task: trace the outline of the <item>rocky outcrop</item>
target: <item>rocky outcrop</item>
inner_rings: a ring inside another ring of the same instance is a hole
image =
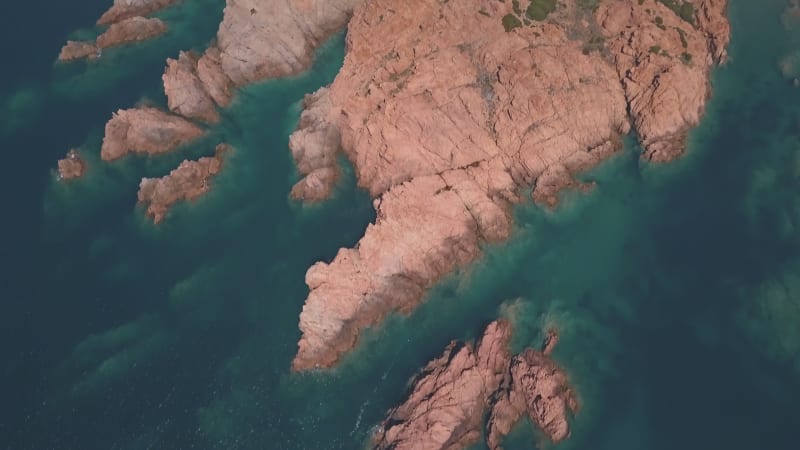
[[[694,15],[690,21],[678,16],[662,3],[649,1],[639,5],[634,2],[604,2],[599,6],[596,17],[605,37],[626,96],[633,124],[645,150],[647,160],[662,162],[673,159],[682,154],[687,131],[698,124],[710,93],[708,76],[711,65],[725,61],[727,56],[726,49],[730,34],[729,24],[724,15],[726,0],[695,1]]]
[[[121,110],[114,114],[111,120],[106,124],[104,137],[101,149],[101,156],[103,160],[108,161],[118,159],[130,153],[158,154],[172,150],[186,143],[199,137],[204,133],[202,129],[193,123],[179,116],[170,114],[153,107],[144,107],[136,109]]]
[[[231,150],[227,144],[218,144],[214,157],[204,157],[194,161],[184,160],[178,167],[162,178],[145,178],[141,180],[138,196],[139,202],[147,206],[146,213],[157,224],[163,220],[171,206],[177,202],[193,200],[209,192],[211,179],[221,171],[224,154]]]
[[[353,249],[341,249],[332,261],[314,264],[305,275],[310,291],[299,320],[302,335],[292,367],[296,370],[331,366],[356,343],[362,329],[376,325],[391,311],[409,312],[421,299],[424,291],[443,276],[478,257],[481,244],[507,238],[511,228],[510,208],[522,188],[533,186],[536,201],[552,206],[560,189],[579,185],[572,176],[602,161],[620,147],[620,136],[635,128],[645,148],[644,158],[662,162],[681,154],[687,130],[698,122],[710,92],[708,78],[712,65],[724,60],[729,31],[722,0],[697,0],[687,21],[658,1],[605,0],[595,11],[576,1],[562,0],[543,22],[535,20],[507,32],[502,17],[512,13],[512,3],[467,0],[459,2],[370,0],[358,4],[348,27],[346,62],[328,92],[329,112],[317,111],[321,104],[309,105],[324,132],[316,135],[302,127],[291,149],[294,155],[318,154],[318,148],[340,148],[352,163],[360,186],[372,194],[378,217]],[[325,189],[308,189],[315,201]],[[328,146],[318,143],[321,135],[331,138]],[[305,187],[292,191],[297,198],[305,195]]]
[[[107,48],[135,42],[147,40],[164,33],[167,31],[167,26],[162,20],[155,18],[134,17],[111,25],[104,33],[97,37],[96,43],[99,48]]]
[[[59,60],[63,62],[67,62],[86,58],[92,60],[97,59],[100,55],[100,50],[94,42],[80,41],[68,41],[62,48],[58,57]]]
[[[336,158],[341,148],[341,140],[338,127],[331,122],[333,109],[330,102],[329,89],[322,88],[316,92],[305,97],[303,105],[304,109],[297,130],[290,136],[289,145],[298,170],[304,177],[291,189],[291,197],[298,200],[317,201],[328,198],[339,176],[339,168]]]
[[[476,348],[469,344],[451,343],[442,356],[430,362],[414,380],[411,394],[404,403],[391,411],[374,437],[374,448],[400,450],[406,449],[449,450],[462,449],[480,439],[484,413],[489,408],[490,414],[486,436],[490,449],[498,449],[501,439],[526,411],[537,426],[555,443],[569,435],[567,418],[576,406],[576,401],[563,372],[544,353],[529,349],[511,359],[508,348],[512,327],[503,320],[490,323]]]
[[[82,177],[86,170],[86,164],[80,156],[79,152],[75,149],[70,149],[67,154],[66,157],[58,161],[58,180],[69,180]]]
[[[223,71],[236,85],[240,86],[265,79],[285,76],[301,72],[311,65],[314,49],[346,24],[353,7],[360,0],[275,0],[266,2],[259,0],[228,0],[217,36]]]
[[[58,59],[63,62],[67,62],[85,58],[92,60],[100,58],[102,49],[147,40],[167,32],[167,24],[157,18],[148,18],[144,17],[173,4],[179,0],[115,0],[114,4],[98,21],[98,25],[108,25],[107,29],[92,42],[88,41],[68,41],[62,49]]]
[[[100,17],[97,22],[98,25],[108,25],[122,21],[137,16],[147,16],[161,10],[178,2],[180,0],[114,0],[113,6]]]
[[[569,426],[568,417],[578,411],[578,402],[565,374],[549,357],[546,350],[541,352],[531,349],[527,349],[512,359],[505,378],[491,400],[492,406],[486,429],[486,440],[490,449],[500,449],[502,440],[519,420],[526,414],[537,427],[542,430],[551,442],[557,443],[569,437]]]
[[[170,110],[181,116],[209,123],[217,122],[220,118],[216,108],[230,105],[234,88],[265,79],[297,74],[311,65],[314,50],[332,34],[342,28],[350,17],[353,6],[360,0],[282,0],[266,2],[258,0],[229,0],[224,11],[224,17],[217,34],[217,39],[200,58],[183,51],[177,60],[169,59],[163,76],[164,88]],[[303,174],[309,176],[293,191],[297,197],[324,199],[339,174],[331,165]],[[105,24],[140,15],[144,15],[171,4],[172,0],[120,0],[100,21]]]
[[[181,52],[178,59],[168,59],[167,68],[163,76],[164,90],[167,95],[169,109],[174,113],[190,118],[208,123],[218,122],[219,117],[214,100],[206,91],[205,86],[198,73],[198,58],[191,52]]]

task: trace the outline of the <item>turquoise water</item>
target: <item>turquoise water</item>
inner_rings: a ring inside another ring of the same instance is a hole
[[[304,208],[286,198],[296,177],[286,142],[298,118],[302,95],[332,81],[343,59],[343,36],[336,36],[320,53],[314,68],[304,76],[247,87],[206,139],[173,155],[103,164],[98,157],[102,128],[111,111],[143,101],[164,104],[159,85],[164,59],[182,48],[202,48],[213,37],[224,1],[188,0],[179,9],[164,11],[172,32],[149,45],[118,50],[94,64],[65,67],[52,65],[64,38],[94,21],[107,5],[101,0],[67,8],[51,0],[58,14],[51,25],[33,19],[34,6],[15,5],[17,16],[1,20],[25,24],[23,36],[4,25],[3,48],[18,69],[4,74],[0,91],[0,146],[9,169],[2,179],[4,200],[0,310],[0,447],[15,449],[361,449],[388,409],[405,398],[408,379],[452,339],[474,339],[490,320],[503,315],[515,321],[514,347],[538,344],[547,325],[558,325],[562,339],[553,356],[565,367],[581,397],[582,411],[573,421],[573,436],[560,449],[796,449],[800,392],[800,264],[797,228],[800,214],[800,91],[780,76],[778,60],[800,48],[800,30],[786,31],[779,22],[784,0],[732,0],[730,13],[734,29],[730,64],[713,75],[714,96],[702,125],[692,135],[688,157],[668,166],[641,166],[634,141],[627,142],[626,151],[585,177],[599,183],[592,194],[566,194],[560,207],[551,213],[526,204],[516,209],[517,229],[507,244],[488,247],[484,258],[439,284],[411,317],[394,317],[372,331],[336,370],[294,376],[288,369],[299,335],[296,322],[307,292],[302,277],[314,261],[331,259],[339,247],[353,245],[374,216],[369,199],[348,175],[331,202]],[[162,226],[152,226],[134,202],[140,177],[164,175],[182,159],[211,153],[219,141],[236,147],[207,197],[175,208]],[[71,146],[81,146],[91,165],[87,177],[67,185],[56,182],[50,169]],[[508,450],[531,448],[542,438],[524,424],[505,442]]]

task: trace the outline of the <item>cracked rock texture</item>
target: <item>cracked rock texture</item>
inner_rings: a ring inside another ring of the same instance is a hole
[[[572,177],[606,159],[620,147],[620,136],[635,129],[645,148],[644,158],[663,162],[682,154],[686,132],[698,123],[710,91],[708,76],[713,65],[724,61],[729,32],[724,0],[695,0],[692,21],[684,20],[656,0],[604,0],[595,11],[583,9],[572,0],[562,0],[546,20],[505,32],[501,18],[511,11],[511,2],[411,0],[399,3],[389,0],[365,0],[357,4],[349,23],[345,64],[324,97],[309,103],[309,119],[292,138],[292,150],[302,174],[313,176],[317,161],[331,161],[340,150],[353,164],[359,185],[373,195],[377,218],[354,248],[340,250],[332,261],[315,263],[305,275],[310,291],[300,317],[301,337],[292,367],[297,370],[331,366],[355,345],[363,328],[376,325],[391,311],[408,312],[418,304],[427,288],[453,270],[479,257],[481,244],[508,238],[512,225],[510,210],[522,188],[534,186],[533,197],[539,204],[554,205],[561,188],[583,185]],[[292,196],[318,201],[330,188],[306,189],[305,184],[324,186],[325,179],[301,181]]]
[[[171,206],[177,202],[193,200],[209,192],[211,179],[221,171],[224,154],[232,150],[229,145],[219,144],[213,157],[203,157],[195,161],[185,160],[167,175],[161,178],[145,178],[141,180],[138,196],[139,202],[147,206],[146,213],[157,224],[163,220]]]
[[[413,381],[411,394],[403,404],[391,410],[374,437],[374,448],[382,450],[417,450],[449,450],[462,449],[480,440],[484,414],[488,408],[487,443],[491,449],[498,449],[502,438],[525,413],[554,443],[564,439],[569,435],[568,415],[578,407],[564,372],[546,356],[556,340],[550,339],[544,353],[529,349],[512,358],[507,350],[512,328],[508,322],[501,320],[490,323],[475,349],[470,344],[450,343],[442,356],[430,362]]]

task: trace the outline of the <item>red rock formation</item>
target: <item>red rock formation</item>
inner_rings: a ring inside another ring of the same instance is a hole
[[[346,24],[352,9],[358,0],[228,0],[217,36],[222,69],[235,85],[240,86],[265,79],[285,76],[301,72],[311,65],[314,49]]]
[[[290,136],[289,147],[292,152],[298,171],[305,176],[292,188],[291,198],[309,201],[318,201],[328,198],[338,178],[339,170],[336,157],[341,147],[341,139],[339,135],[339,129],[331,122],[329,117],[332,110],[328,88],[323,88],[314,93],[307,95],[304,100],[304,109],[297,130]]]
[[[205,90],[210,97],[221,107],[225,107],[229,105],[233,95],[232,91],[233,84],[229,77],[223,72],[221,64],[219,51],[217,47],[211,46],[206,51],[197,63],[197,72],[198,76],[202,82]]]
[[[491,412],[486,429],[487,443],[490,449],[500,449],[501,440],[526,413],[553,443],[557,443],[569,437],[569,424],[567,418],[578,409],[577,399],[569,384],[565,374],[546,354],[531,349],[527,349],[512,359],[507,376],[493,396]]]
[[[120,158],[131,152],[137,153],[156,154],[166,152],[197,138],[203,134],[203,130],[193,123],[182,118],[151,107],[117,111],[106,125],[104,138],[101,149],[102,160],[109,161]]]
[[[99,49],[94,42],[78,41],[68,41],[61,49],[58,59],[64,62],[72,61],[86,58],[92,60],[96,59],[99,55]]]
[[[510,335],[510,327],[506,321],[492,323],[487,329],[476,351],[469,344],[463,345],[453,342],[447,347],[443,355],[428,364],[413,383],[413,390],[406,402],[391,411],[375,437],[375,449],[411,450],[424,449],[462,449],[480,439],[481,420],[489,394],[497,388],[501,373],[507,369],[510,358],[507,348]]]
[[[108,25],[128,19],[137,16],[147,16],[178,2],[180,0],[114,0],[113,6],[100,17],[97,22],[98,25]]]
[[[406,402],[391,411],[374,437],[374,449],[408,449],[449,450],[462,449],[480,439],[484,411],[488,408],[490,412],[486,437],[490,449],[499,449],[502,438],[525,413],[555,443],[569,436],[568,416],[577,409],[577,401],[562,370],[544,353],[529,349],[511,359],[508,351],[511,329],[507,321],[496,321],[488,326],[477,348],[452,342],[441,357],[431,361],[414,381],[412,391]],[[551,332],[545,347],[551,350],[557,339],[557,334]]]
[[[76,149],[70,149],[67,154],[66,157],[58,161],[58,178],[61,180],[69,180],[81,177],[85,172],[87,166]]]
[[[140,203],[147,205],[146,213],[157,224],[163,220],[171,206],[176,202],[193,200],[205,194],[210,188],[210,181],[222,168],[223,155],[231,150],[227,144],[219,144],[213,157],[204,157],[194,161],[185,160],[168,175],[161,178],[143,178],[140,184],[138,199]]]
[[[155,18],[133,17],[113,24],[103,33],[97,37],[96,43],[99,48],[107,48],[129,43],[147,40],[164,33],[167,31],[167,26],[162,20]]]
[[[86,41],[68,41],[61,51],[58,59],[63,62],[86,58],[92,60],[99,58],[101,54],[100,49],[107,48],[150,39],[167,32],[167,26],[163,21],[157,18],[148,18],[144,17],[177,2],[179,0],[115,0],[114,4],[98,21],[98,25],[109,25],[108,29],[99,36],[94,43]]]
[[[207,123],[214,123],[220,119],[213,99],[207,94],[203,83],[197,71],[198,59],[193,53],[181,52],[178,59],[168,59],[167,68],[163,76],[164,90],[167,95],[169,108],[172,112],[185,117],[203,121]]]
[[[509,210],[520,188],[535,185],[534,198],[546,204],[554,204],[556,191],[575,184],[571,175],[601,162],[619,147],[619,136],[628,132],[633,124],[642,139],[648,159],[662,161],[681,154],[685,132],[698,121],[709,93],[708,76],[713,63],[724,60],[729,30],[724,14],[725,0],[697,0],[692,25],[655,1],[606,0],[594,13],[566,0],[546,20],[505,32],[501,17],[511,12],[511,3],[466,0],[458,2],[369,0],[358,4],[348,29],[346,62],[329,91],[330,112],[314,111],[312,115],[337,126],[340,133],[325,132],[340,139],[342,150],[353,164],[359,184],[374,196],[377,218],[354,249],[341,249],[332,262],[314,264],[305,276],[310,292],[300,317],[302,335],[292,367],[296,370],[332,365],[355,344],[362,328],[378,324],[389,311],[411,311],[427,288],[454,269],[478,257],[480,244],[507,238],[511,225]],[[308,142],[308,150],[294,144],[293,155],[317,154],[321,146],[302,126],[296,144]]]
[[[694,25],[676,15],[661,2],[650,2],[646,5],[622,1],[601,3],[596,15],[598,23],[603,31],[626,96],[634,126],[645,149],[645,157],[652,161],[668,161],[682,154],[687,131],[698,124],[710,92],[708,76],[711,65],[725,61],[730,32],[728,21],[724,16],[726,0],[696,1]]]

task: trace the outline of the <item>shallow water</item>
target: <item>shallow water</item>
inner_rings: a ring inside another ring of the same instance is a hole
[[[517,229],[509,242],[487,248],[481,261],[440,283],[411,317],[393,317],[370,333],[336,370],[294,376],[288,369],[299,335],[297,320],[305,297],[304,272],[314,261],[331,259],[339,247],[353,245],[374,216],[369,199],[348,175],[333,200],[317,207],[299,207],[286,197],[296,177],[286,142],[298,118],[302,96],[331,81],[343,60],[343,36],[326,45],[309,74],[247,87],[206,139],[173,155],[103,164],[98,158],[102,127],[110,112],[144,100],[163,105],[159,84],[164,59],[182,48],[202,49],[214,33],[223,1],[189,0],[177,10],[163,12],[173,31],[159,41],[118,51],[94,65],[53,66],[52,61],[72,28],[91,24],[107,5],[103,0],[61,9],[56,25],[42,27],[25,4],[15,6],[28,27],[14,42],[27,42],[27,53],[3,40],[18,69],[4,74],[0,95],[0,146],[11,170],[2,180],[6,218],[3,222],[0,322],[1,377],[0,446],[11,449],[97,449],[200,448],[350,449],[363,447],[387,410],[405,398],[408,378],[453,339],[473,339],[496,316],[511,317],[515,324],[514,348],[538,344],[547,325],[557,324],[562,336],[554,355],[573,380],[583,406],[562,449],[795,449],[800,389],[800,281],[797,226],[800,219],[800,91],[780,75],[779,60],[800,49],[800,30],[786,30],[779,19],[785,0],[732,0],[730,12],[734,30],[730,64],[714,73],[714,96],[702,125],[692,134],[689,155],[670,166],[641,166],[633,140],[619,156],[584,177],[598,182],[591,195],[567,193],[557,211],[547,212],[525,203],[516,209]],[[149,223],[134,202],[140,177],[164,175],[182,159],[210,153],[217,142],[228,142],[236,148],[205,198],[176,207],[159,228]],[[86,178],[67,184],[56,182],[50,170],[70,146],[81,146],[91,165]],[[506,441],[506,449],[550,448],[525,424]]]

